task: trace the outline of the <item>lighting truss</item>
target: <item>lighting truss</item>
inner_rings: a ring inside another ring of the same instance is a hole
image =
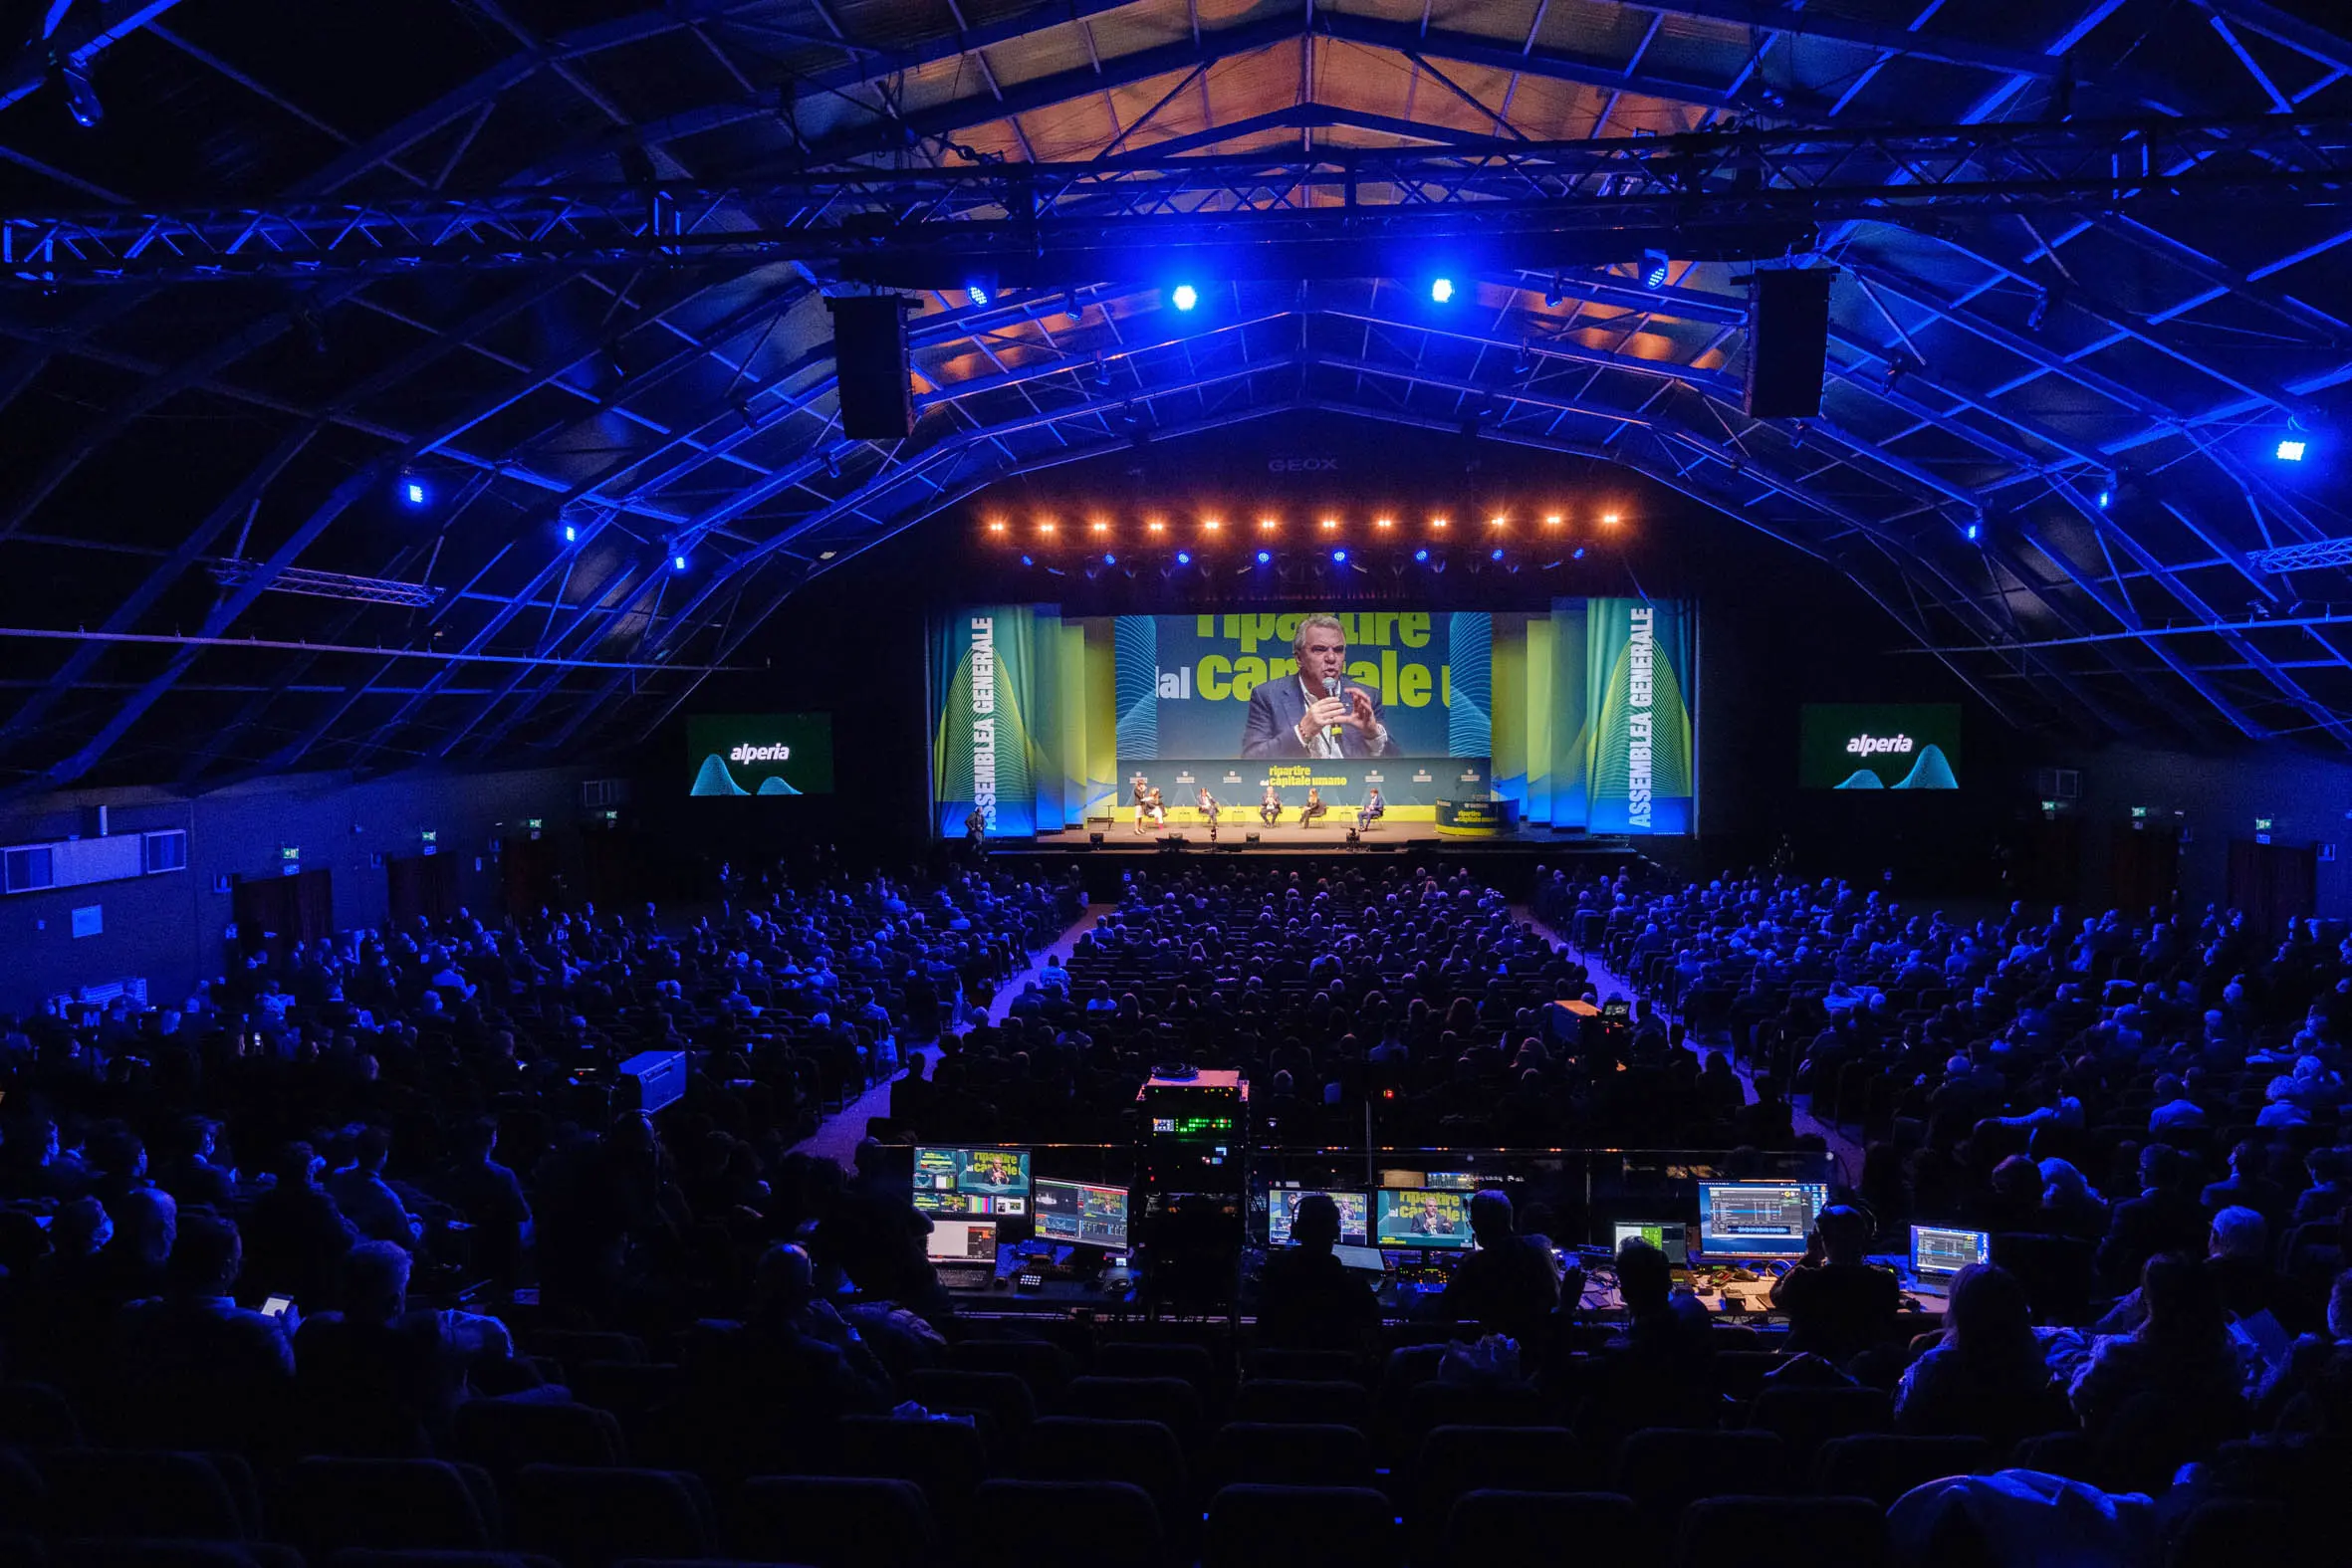
[[[2352,118],[2277,115],[2258,118],[1994,124],[1937,128],[1796,128],[1422,148],[1285,150],[1212,157],[1100,159],[1081,164],[992,163],[908,170],[844,166],[726,186],[528,187],[469,195],[25,215],[0,220],[0,281],[47,286],[118,282],[645,260],[745,263],[790,259],[841,269],[946,268],[951,279],[967,276],[975,257],[1163,258],[1171,248],[1488,242],[1675,233],[1681,255],[1703,254],[1706,231],[1965,211],[2149,212],[2177,202],[2337,201],[2352,184]]]
[[[2352,566],[2352,538],[2331,538],[2249,553],[2248,563],[2259,571],[2275,573]]]
[[[429,608],[440,600],[441,590],[431,585],[297,567],[285,567],[263,583],[263,590],[357,602]],[[240,559],[224,559],[208,562],[209,571],[222,586],[240,586],[259,571],[262,563]]]

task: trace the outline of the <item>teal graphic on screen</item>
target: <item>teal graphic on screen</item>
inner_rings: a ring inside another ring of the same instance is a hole
[[[779,715],[695,715],[687,720],[688,757],[692,771],[688,793],[697,797],[750,796],[785,796],[831,792],[833,785],[829,714],[783,714]]]
[[[1810,789],[1958,789],[1961,772],[1961,710],[1957,704],[1810,704],[1801,708],[1799,786]]]

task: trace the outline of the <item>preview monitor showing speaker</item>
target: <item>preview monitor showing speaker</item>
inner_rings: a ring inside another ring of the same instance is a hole
[[[1758,270],[1750,275],[1750,317],[1745,388],[1745,412],[1753,418],[1810,418],[1819,416],[1825,366],[1829,296],[1835,268]]]
[[[914,416],[905,320],[908,301],[898,295],[828,297],[825,303],[833,321],[837,391],[843,436],[853,440],[900,440],[910,435]]]

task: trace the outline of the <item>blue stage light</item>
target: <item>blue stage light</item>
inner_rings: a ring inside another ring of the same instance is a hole
[[[578,536],[577,527],[571,524],[566,524],[563,528],[563,536],[565,543],[570,544],[577,543]]]
[[[1104,565],[1116,565],[1116,557],[1112,554],[1106,553],[1102,558]]]
[[[413,477],[403,477],[399,484],[397,494],[404,505],[413,508],[423,507],[429,501],[429,490],[423,480]]]
[[[1416,551],[1414,558],[1415,561],[1426,563],[1429,559],[1429,551],[1425,548]]]
[[[1177,555],[1176,559],[1178,565],[1189,565],[1193,560],[1188,552],[1180,551]]]
[[[975,279],[967,282],[966,291],[971,302],[975,306],[984,308],[991,304],[993,296],[990,287],[982,280]]]
[[[1195,287],[1188,283],[1177,285],[1172,294],[1172,301],[1176,309],[1181,312],[1188,312],[1194,309],[1198,301],[1198,295]]]
[[[1256,559],[1258,563],[1263,565],[1271,562],[1271,553],[1263,550],[1257,553]]]
[[[1584,559],[1586,552],[1585,547],[1579,546],[1572,551],[1571,559],[1579,560]]]
[[[1981,533],[1981,526],[1972,522],[1964,528],[1964,537],[1971,542],[1975,542],[1979,540]]]
[[[2112,490],[2103,487],[2096,494],[2096,504],[2099,510],[2109,510],[2112,500]]]
[[[2275,453],[2278,460],[2289,462],[2300,462],[2305,458],[2308,443],[2302,438],[2283,438],[2276,444]]]
[[[1667,252],[1653,248],[1644,250],[1642,283],[1646,289],[1660,289],[1666,284],[1670,271],[1670,263]]]
[[[1347,552],[1343,549],[1332,551],[1331,558],[1335,563],[1344,563],[1347,559]]]
[[[684,572],[688,565],[687,556],[681,554],[673,556],[673,571]]]
[[[1033,557],[1025,554],[1020,558],[1022,564],[1026,567],[1034,567],[1035,563]]]
[[[1502,549],[1498,548],[1491,552],[1491,560],[1500,561],[1504,559],[1505,553]]]
[[[1430,292],[1433,302],[1443,305],[1450,302],[1454,294],[1454,283],[1448,278],[1440,277],[1432,281]]]

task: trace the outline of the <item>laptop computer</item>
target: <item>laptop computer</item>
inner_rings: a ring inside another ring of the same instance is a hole
[[[925,1247],[943,1286],[948,1289],[987,1289],[997,1274],[998,1226],[995,1220],[962,1220],[934,1217]]]
[[[1982,1231],[1914,1225],[1911,1229],[1910,1270],[1915,1289],[1935,1296],[1947,1293],[1956,1274],[1966,1266],[1990,1261],[1990,1233]]]

